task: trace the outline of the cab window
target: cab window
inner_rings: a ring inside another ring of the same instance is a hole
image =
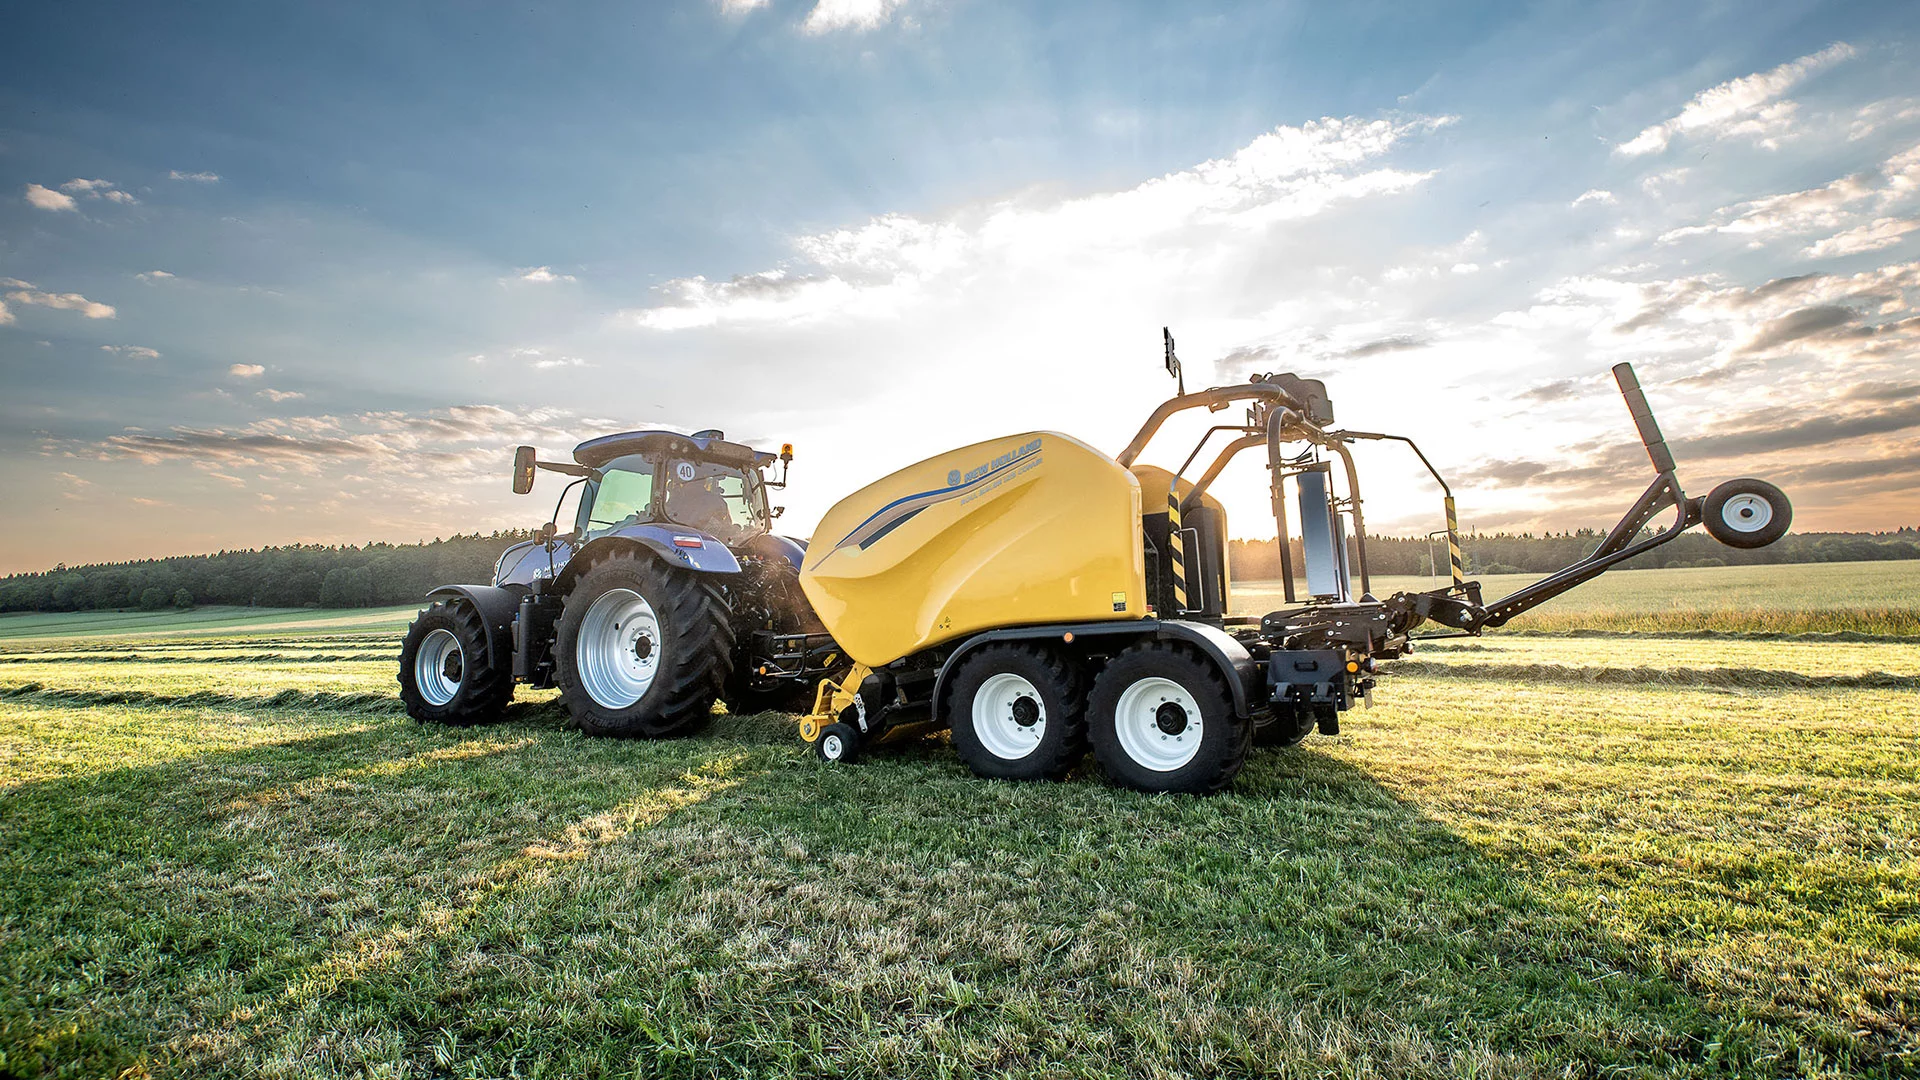
[[[606,531],[619,525],[651,520],[654,479],[652,463],[637,455],[616,459],[603,467],[601,479],[594,489],[585,528],[589,536]]]

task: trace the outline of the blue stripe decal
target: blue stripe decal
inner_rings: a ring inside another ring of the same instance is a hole
[[[920,504],[911,508],[912,512],[964,493],[1010,468],[1039,453],[1041,440],[1036,439],[1029,450],[965,483],[914,494],[897,499],[876,511],[835,545],[834,550],[846,546],[877,520],[901,507],[915,503]]]

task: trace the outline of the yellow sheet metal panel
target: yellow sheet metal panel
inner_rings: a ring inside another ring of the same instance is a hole
[[[1108,456],[1070,436],[1054,432],[1032,432],[982,442],[933,457],[889,475],[843,499],[827,513],[813,535],[800,578],[805,593],[828,630],[851,658],[874,668],[931,646],[985,629],[1053,622],[1136,619],[1145,617],[1144,560],[1140,530],[1141,492],[1133,475]]]

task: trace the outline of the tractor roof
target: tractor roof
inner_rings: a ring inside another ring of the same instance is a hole
[[[641,452],[662,452],[687,457],[703,457],[742,467],[768,466],[776,460],[776,455],[725,440],[721,433],[704,431],[695,435],[663,430],[643,430],[602,436],[579,444],[572,454],[579,464],[597,468],[616,458]]]

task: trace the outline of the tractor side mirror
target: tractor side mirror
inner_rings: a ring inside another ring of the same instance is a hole
[[[785,508],[784,506],[776,506],[771,508],[771,518],[777,519],[783,515]]]
[[[512,481],[512,489],[515,494],[524,495],[531,491],[534,483],[536,471],[536,451],[534,447],[524,445],[516,447]]]

